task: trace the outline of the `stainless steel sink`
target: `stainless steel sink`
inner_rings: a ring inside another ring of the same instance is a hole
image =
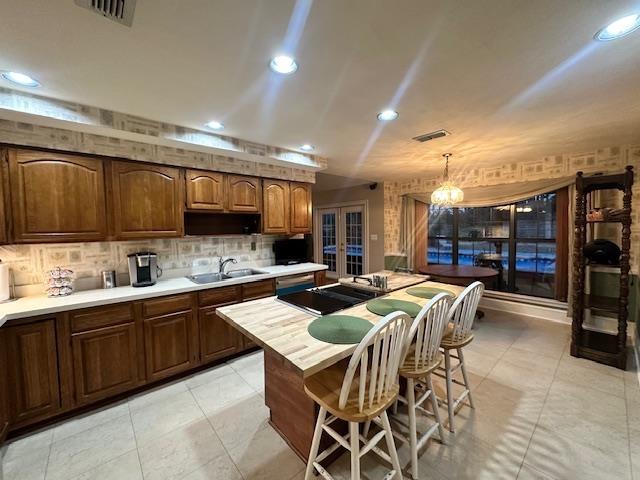
[[[231,278],[231,277],[221,273],[206,273],[204,274],[199,274],[187,276],[189,280],[197,284],[203,284],[214,283],[222,281]]]
[[[187,276],[186,278],[197,284],[204,284],[221,282],[221,281],[233,278],[237,278],[255,275],[263,274],[264,272],[252,269],[238,269],[236,270],[231,270],[225,274],[221,273],[206,273]]]
[[[264,272],[259,271],[251,269],[236,269],[238,270],[233,270],[229,271],[226,273],[227,277],[234,278],[249,276],[254,275],[258,275],[264,273]]]

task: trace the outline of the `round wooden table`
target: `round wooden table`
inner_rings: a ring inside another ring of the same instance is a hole
[[[499,274],[498,270],[492,268],[460,265],[427,265],[418,268],[419,272],[430,276],[433,281],[452,284],[456,285],[467,286],[475,281],[481,281],[487,286],[495,280]],[[477,310],[477,315],[479,319],[484,316],[484,312]]]
[[[495,279],[498,275],[499,271],[491,268],[461,265],[428,265],[419,267],[418,271],[423,274],[429,275],[434,281],[459,285],[466,286],[477,280],[486,283]]]

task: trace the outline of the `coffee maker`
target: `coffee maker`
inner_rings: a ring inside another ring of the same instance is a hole
[[[159,277],[162,275],[162,270],[157,264],[157,254],[152,252],[138,252],[128,255],[128,262],[130,282],[133,287],[141,287],[154,285]]]

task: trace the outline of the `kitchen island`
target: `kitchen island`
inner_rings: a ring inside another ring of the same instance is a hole
[[[306,462],[312,439],[317,413],[317,405],[304,393],[304,379],[332,365],[349,358],[357,345],[339,345],[326,343],[315,339],[307,331],[308,325],[317,317],[280,301],[275,296],[250,302],[218,308],[217,314],[264,349],[265,363],[265,402],[270,410],[270,423],[302,459]],[[384,318],[368,311],[365,303],[344,310],[339,313],[366,319],[374,324]],[[404,287],[384,297],[410,301],[423,305],[429,300],[409,295]],[[456,296],[462,291],[463,287],[427,281],[416,276],[422,286],[446,289]]]

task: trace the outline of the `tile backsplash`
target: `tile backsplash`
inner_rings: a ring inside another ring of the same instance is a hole
[[[139,251],[153,251],[159,255],[159,264],[163,269],[165,279],[189,274],[216,271],[218,267],[217,260],[219,256],[236,258],[242,267],[258,267],[271,265],[275,263],[272,247],[275,240],[282,237],[270,235],[249,235],[251,236],[200,237],[111,242],[17,245],[8,245],[0,246],[0,259],[11,266],[16,287],[34,286],[30,291],[34,291],[36,285],[41,291],[45,272],[58,265],[71,269],[75,272],[76,289],[80,290],[100,287],[100,274],[102,270],[114,270],[118,272],[119,286],[128,280],[127,254]],[[255,241],[255,250],[251,249]]]

